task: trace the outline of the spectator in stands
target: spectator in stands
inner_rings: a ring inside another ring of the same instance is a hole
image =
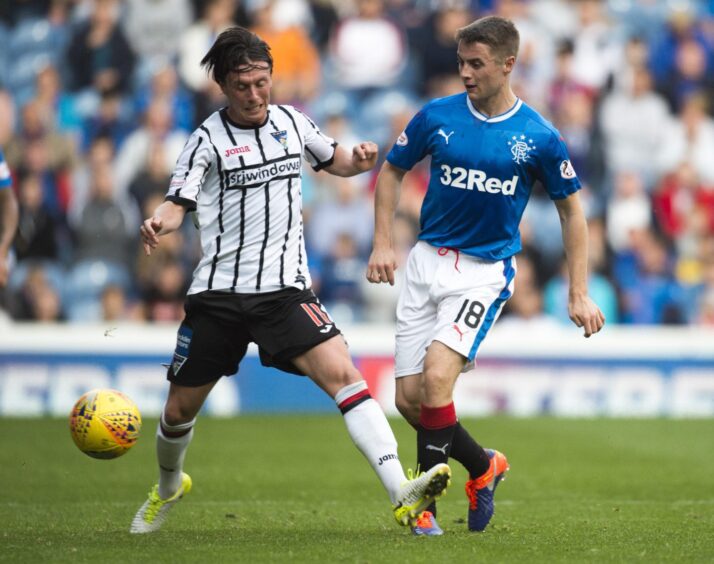
[[[157,143],[150,152],[146,160],[145,166],[139,172],[129,187],[129,193],[136,205],[138,210],[143,210],[146,202],[151,197],[157,195],[164,196],[170,181],[170,169],[167,165],[167,161],[164,151],[163,145]]]
[[[127,194],[129,186],[146,164],[152,151],[161,150],[165,156],[167,168],[172,168],[182,149],[188,137],[188,133],[175,127],[173,123],[171,108],[166,100],[160,99],[154,99],[148,106],[143,119],[143,125],[128,136],[117,155],[115,172],[116,176],[117,193],[123,196]]]
[[[59,244],[68,244],[69,239],[63,231],[60,219],[51,213],[43,201],[42,181],[37,174],[28,174],[19,181],[19,217],[18,226],[13,245],[18,260],[37,259],[60,260]]]
[[[92,11],[89,21],[81,25],[73,34],[65,61],[71,75],[70,88],[76,92],[91,89],[97,93],[117,89],[125,94],[131,86],[135,61],[135,56],[119,24],[120,6],[119,0],[93,0]]]
[[[473,17],[470,11],[459,5],[447,4],[434,12],[429,21],[430,33],[424,35],[424,41],[418,46],[419,70],[420,77],[419,86],[419,94],[429,98],[443,95],[442,87],[444,82],[451,80],[455,75],[458,81],[458,74],[453,64],[454,54],[456,47],[455,35],[459,28],[463,27],[472,21]]]
[[[632,244],[630,249],[615,256],[615,278],[621,292],[622,322],[632,324],[680,324],[686,321],[686,309],[683,301],[684,291],[674,278],[672,257],[664,240],[651,231],[643,230],[632,233]]]
[[[178,66],[179,75],[188,88],[197,94],[206,90],[211,81],[200,65],[200,61],[212,44],[216,36],[222,31],[238,22],[233,22],[234,10],[235,6],[233,0],[206,0],[200,19],[194,22],[181,37]]]
[[[362,102],[372,95],[382,93],[396,86],[407,86],[399,81],[400,77],[405,68],[409,55],[405,37],[402,30],[393,22],[384,16],[384,0],[356,0],[357,14],[343,19],[336,29],[331,42],[330,56],[334,67],[336,85],[352,94],[358,102]],[[366,45],[380,47],[365,49]]]
[[[133,302],[128,299],[126,293],[122,287],[118,285],[110,284],[102,291],[101,298],[101,321],[144,321],[145,319],[143,308],[141,305]]]
[[[682,162],[674,173],[666,176],[657,187],[653,197],[653,205],[658,226],[662,232],[674,242],[680,252],[691,255],[695,251],[693,246],[699,236],[714,233],[714,186],[707,186],[702,183],[693,167],[688,162]]]
[[[625,92],[614,91],[604,98],[600,116],[600,125],[602,129],[607,171],[613,174],[623,170],[631,170],[645,175],[646,183],[649,188],[655,180],[652,160],[653,156],[659,153],[664,142],[665,127],[670,118],[668,107],[665,98],[653,91],[651,77],[647,69],[642,68],[634,70],[633,81],[629,90]]]
[[[84,151],[89,150],[96,138],[105,137],[110,138],[115,150],[121,146],[134,127],[133,117],[126,109],[124,99],[117,89],[105,90],[99,94],[99,104],[97,110],[85,119],[82,128],[81,146]]]
[[[689,162],[701,181],[714,186],[714,166],[712,166],[712,155],[714,155],[714,120],[707,112],[710,104],[714,102],[714,98],[707,98],[703,92],[694,92],[685,100],[679,114],[667,124],[663,143],[655,161],[658,171],[663,175],[674,172],[681,162]]]
[[[6,155],[9,166],[21,172],[29,171],[39,174],[43,179],[44,199],[55,213],[65,213],[71,194],[69,176],[75,165],[77,158],[75,145],[68,136],[57,132],[49,115],[43,111],[43,106],[35,100],[28,103],[22,108],[20,128],[14,137],[7,145]]]
[[[358,179],[336,177],[333,181],[331,175],[329,180],[321,179],[322,184],[329,186],[329,192],[334,194],[332,198],[317,204],[314,210],[307,228],[306,241],[310,247],[310,251],[316,253],[324,258],[330,255],[333,251],[333,246],[340,235],[348,235],[355,247],[355,251],[358,256],[364,257],[369,250],[372,236],[372,209],[369,201],[364,197],[365,187],[360,184]]]
[[[188,132],[194,130],[194,102],[192,94],[180,84],[176,70],[173,65],[165,63],[155,68],[149,82],[146,86],[139,88],[135,100],[135,109],[136,115],[144,115],[151,103],[157,100],[162,100],[169,106],[175,127]]]
[[[126,8],[123,28],[133,50],[140,59],[140,78],[146,77],[151,72],[165,65],[167,61],[172,61],[177,57],[180,47],[181,36],[192,22],[193,10],[189,0],[126,0]]]
[[[631,244],[631,235],[633,231],[641,231],[650,228],[652,220],[652,207],[651,200],[647,192],[642,175],[637,172],[624,170],[617,173],[614,178],[614,183],[606,209],[607,232],[609,245],[616,252],[620,252],[629,248]]]
[[[76,260],[93,259],[110,261],[128,268],[129,254],[136,240],[131,236],[135,230],[128,228],[134,223],[127,212],[118,202],[121,198],[115,194],[113,174],[110,165],[104,164],[92,170],[92,182],[88,200],[82,212],[79,223],[73,225],[76,241]]]
[[[685,43],[694,41],[705,51],[706,64],[710,74],[712,66],[710,41],[704,28],[706,20],[697,21],[695,7],[691,4],[684,2],[674,6],[668,11],[666,24],[654,37],[650,45],[649,66],[657,88],[665,92],[668,88],[667,81],[676,74],[677,60],[682,54],[680,47]],[[699,57],[691,47],[687,47],[685,58]],[[695,63],[695,67],[700,65],[691,58],[686,64]]]
[[[51,282],[44,267],[40,264],[35,264],[30,267],[22,284],[11,301],[11,312],[14,319],[25,321],[62,321],[62,314],[60,296],[60,289]]]
[[[88,150],[80,161],[78,166],[74,171],[71,178],[72,190],[72,196],[68,213],[69,222],[73,224],[78,223],[89,198],[90,188],[92,182],[93,170],[97,170],[103,166],[114,167],[115,151],[115,146],[111,136],[99,135],[92,140]]]
[[[171,322],[183,320],[184,314],[184,297],[189,285],[184,271],[178,259],[171,259],[163,263],[161,269],[155,270],[156,276],[151,279],[148,287],[144,288],[145,314],[148,320],[156,322]]]
[[[329,309],[333,317],[339,322],[347,323],[361,320],[362,296],[361,287],[364,271],[367,263],[351,233],[340,232],[331,241],[330,251],[322,259],[320,274],[321,280],[321,300]]]
[[[277,104],[286,103],[300,107],[304,107],[315,98],[320,88],[321,66],[318,52],[307,33],[300,26],[288,24],[284,27],[280,24],[277,11],[280,5],[279,0],[260,0],[260,5],[253,13],[253,25],[251,30],[271,46],[271,53],[275,62],[272,76],[273,84],[271,99]]]

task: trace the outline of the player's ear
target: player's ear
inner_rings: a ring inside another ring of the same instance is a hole
[[[513,69],[515,65],[516,60],[516,56],[509,56],[505,58],[504,63],[503,63],[506,74],[509,74]]]

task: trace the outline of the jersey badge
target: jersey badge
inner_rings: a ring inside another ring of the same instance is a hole
[[[396,142],[396,145],[401,146],[406,146],[408,143],[408,138],[405,131],[402,131],[402,132],[399,136]]]
[[[528,139],[526,142],[526,136],[522,134],[518,138],[514,135],[508,143],[514,161],[519,164],[528,160],[531,151],[536,149],[533,139]]]
[[[560,165],[560,173],[562,178],[566,179],[572,179],[576,177],[575,171],[570,161],[568,160],[563,160]]]
[[[286,130],[283,130],[279,131],[271,132],[271,136],[283,146],[283,147],[287,149],[288,144],[287,143],[287,132]]]
[[[453,135],[454,131],[452,131],[447,134],[445,133],[443,129],[440,128],[437,133],[443,137],[445,141],[445,144],[448,145],[450,136]]]

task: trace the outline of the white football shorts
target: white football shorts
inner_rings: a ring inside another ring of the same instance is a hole
[[[398,299],[395,359],[395,374],[396,378],[422,373],[427,348],[435,339],[467,358],[466,370],[472,366],[480,345],[500,314],[505,303],[513,293],[516,264],[514,257],[495,262],[487,261],[461,253],[451,248],[437,248],[420,240],[411,251],[407,261],[404,287]]]

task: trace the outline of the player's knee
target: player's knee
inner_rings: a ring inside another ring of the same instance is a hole
[[[172,402],[170,401],[165,404],[163,414],[163,419],[166,424],[170,426],[182,425],[191,421],[195,418],[196,414],[193,410],[177,402]]]
[[[454,378],[437,367],[433,367],[424,371],[423,378],[425,400],[431,404],[438,399],[450,398],[453,390]]]
[[[395,399],[395,405],[400,413],[410,424],[415,425],[419,423],[420,415],[420,402],[417,397],[416,402],[410,398],[407,398],[403,396],[397,396]]]

